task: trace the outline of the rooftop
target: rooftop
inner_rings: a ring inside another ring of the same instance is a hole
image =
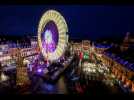
[[[100,48],[110,48],[112,45],[105,43],[94,43],[94,46]]]
[[[114,60],[118,62],[126,67],[131,70],[134,71],[134,51],[133,53],[134,49],[134,48],[129,48],[125,51],[121,51],[120,47],[116,46],[118,47],[114,47],[110,48],[109,49],[105,51],[105,54],[110,57]]]

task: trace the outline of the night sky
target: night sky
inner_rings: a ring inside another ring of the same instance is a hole
[[[72,38],[82,38],[94,40],[99,38],[108,37],[106,38],[113,37],[111,38],[123,36],[123,38],[127,31],[134,33],[134,7],[130,6],[97,6],[93,5],[85,6],[77,6],[69,5],[63,6],[65,5],[59,6],[50,6],[46,5],[34,6],[21,6],[17,5],[19,6],[0,6],[0,34],[13,35],[23,35],[28,34],[37,35],[37,30],[39,21],[44,12],[49,9],[54,9],[60,12],[64,17],[65,18],[68,25],[69,31],[69,36]]]

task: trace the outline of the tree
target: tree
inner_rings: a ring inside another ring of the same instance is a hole
[[[16,82],[17,86],[22,86],[28,84],[29,84],[30,81],[29,80],[28,76],[27,69],[26,65],[23,64],[23,59],[24,59],[21,55],[21,49],[18,49],[17,52],[17,78]]]

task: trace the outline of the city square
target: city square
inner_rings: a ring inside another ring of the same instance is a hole
[[[74,6],[70,7],[70,12],[66,12],[67,8],[63,10],[64,6],[57,6],[57,11],[55,6],[51,7],[47,6],[48,9],[41,10],[44,8],[42,7],[33,7],[41,16],[33,17],[32,23],[37,20],[36,27],[31,26],[35,33],[21,34],[24,31],[19,31],[20,33],[12,33],[22,29],[18,25],[19,21],[14,22],[14,24],[9,24],[9,28],[7,28],[7,32],[12,32],[8,34],[0,34],[0,87],[0,94],[78,94],[95,95],[118,94],[134,94],[134,59],[133,61],[134,53],[133,54],[134,46],[134,34],[128,31],[124,31],[118,35],[110,33],[111,38],[113,34],[113,40],[110,40],[109,37],[104,36],[107,39],[101,39],[98,34],[89,36],[82,33],[79,36],[79,33],[71,33],[72,26],[78,23],[70,25],[71,21],[75,21],[77,19],[77,15],[73,14],[73,9],[80,9],[75,12],[82,16],[79,12],[81,7]],[[0,11],[2,8],[5,14],[7,10],[12,9],[16,14],[5,18],[3,22],[6,26],[9,19],[15,19],[20,17],[15,17],[18,13],[22,17],[26,18],[30,16],[30,11],[35,14],[34,10],[28,10],[29,13],[22,15],[18,12],[23,12],[23,8],[27,9],[27,7],[18,7],[12,6],[6,7],[2,6],[4,7],[0,7]],[[82,26],[82,23],[86,23],[83,18],[79,16],[81,25],[79,24],[80,31],[86,32],[86,30],[90,32],[90,28],[83,31],[87,26]],[[85,10],[85,14],[90,12],[90,5],[89,8],[85,7],[81,13]],[[24,22],[24,26],[28,27],[30,18]],[[69,15],[68,21],[65,15]],[[124,33],[121,38],[117,37]],[[14,27],[12,26],[17,23],[17,26]],[[101,34],[101,38],[102,36],[106,34]],[[108,9],[112,10],[112,7]],[[125,9],[124,7],[119,9]],[[74,20],[72,14],[74,15]],[[91,17],[90,15],[86,17]],[[27,28],[26,31],[30,29]],[[101,14],[97,16],[101,16]]]

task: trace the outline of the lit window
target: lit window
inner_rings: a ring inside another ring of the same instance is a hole
[[[134,94],[134,82],[132,82],[132,88],[131,90]]]

